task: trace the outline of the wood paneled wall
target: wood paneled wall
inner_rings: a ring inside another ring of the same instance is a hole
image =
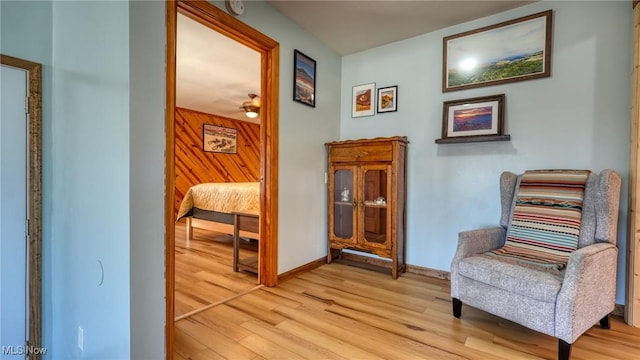
[[[260,133],[260,125],[199,112],[182,108],[176,108],[175,121],[175,202],[176,215],[185,193],[193,185],[206,182],[252,182],[259,181],[260,149],[259,139]],[[238,129],[237,154],[231,154],[207,152],[203,151],[203,124],[211,124]]]

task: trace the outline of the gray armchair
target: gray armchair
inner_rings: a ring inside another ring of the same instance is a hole
[[[559,339],[558,359],[570,359],[571,344],[598,321],[603,328],[609,328],[609,314],[614,310],[615,300],[617,252],[616,241],[621,180],[620,175],[612,170],[605,170],[599,173],[590,172],[586,177],[580,215],[579,232],[575,249],[567,253],[568,260],[564,266],[546,266],[515,256],[494,256],[508,243],[514,228],[514,214],[522,197],[518,195],[527,192],[521,189],[522,175],[505,172],[501,175],[500,182],[502,212],[499,226],[489,228],[460,232],[457,249],[451,265],[451,291],[454,317],[460,318],[463,303]]]

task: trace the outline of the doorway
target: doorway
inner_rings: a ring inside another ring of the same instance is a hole
[[[42,87],[41,64],[0,54],[3,98],[2,111],[2,155],[3,170],[10,159],[12,171],[2,171],[2,227],[1,246],[2,262],[0,300],[2,307],[0,337],[3,341],[2,358],[6,355],[15,355],[22,359],[30,349],[41,348],[41,213],[42,209],[41,182],[41,143],[42,139],[41,92]],[[12,266],[10,275],[5,271],[7,262],[21,269],[17,277]],[[41,353],[30,354],[29,359],[40,359]],[[6,84],[10,77],[15,77],[16,84]],[[15,106],[10,106],[7,102],[10,98],[14,99]],[[9,259],[4,256],[14,256],[21,259]],[[16,112],[8,113],[8,108],[14,108]],[[28,342],[29,347],[17,348]],[[11,189],[5,188],[7,184],[12,184]],[[4,132],[12,128],[11,134]],[[14,92],[20,88],[20,95]],[[14,215],[18,215],[13,218],[5,217]]]
[[[171,359],[173,355],[174,299],[175,275],[175,235],[174,191],[175,185],[175,129],[176,47],[177,13],[182,14],[260,53],[261,57],[261,111],[262,121],[260,127],[260,199],[258,281],[261,285],[272,286],[277,285],[277,222],[278,126],[278,105],[279,44],[271,39],[233,17],[210,3],[191,1],[167,2],[167,41],[166,138],[165,222],[166,226],[165,238],[166,248],[166,330],[167,358]]]

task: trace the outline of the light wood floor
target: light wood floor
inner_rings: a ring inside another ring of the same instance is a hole
[[[452,316],[448,281],[411,274],[404,274],[395,281],[387,274],[337,263],[332,263],[295,277],[273,288],[264,287],[175,323],[174,358],[178,360],[231,359],[503,359],[556,359],[557,340],[464,305],[461,320]],[[605,330],[596,325],[575,342],[572,349],[572,359],[594,360],[607,359],[640,359],[640,329],[628,327],[619,317],[612,317],[611,330]]]
[[[225,234],[199,229],[194,229],[192,240],[187,242],[184,223],[176,223],[175,244],[175,313],[177,318],[190,312],[229,298],[257,286],[257,275],[246,272],[233,272],[232,263],[233,248],[232,243],[232,236]],[[247,243],[241,247],[241,254],[242,258],[257,254],[257,247],[252,247]]]

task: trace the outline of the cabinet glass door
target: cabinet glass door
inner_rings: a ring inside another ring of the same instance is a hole
[[[347,239],[352,239],[354,235],[354,172],[352,168],[344,169],[336,169],[333,175],[334,180],[333,201],[334,212],[333,225],[333,232],[336,237]]]
[[[386,245],[388,237],[388,207],[390,187],[390,181],[388,175],[388,169],[384,166],[370,167],[363,167],[363,209],[364,241],[372,245]]]

